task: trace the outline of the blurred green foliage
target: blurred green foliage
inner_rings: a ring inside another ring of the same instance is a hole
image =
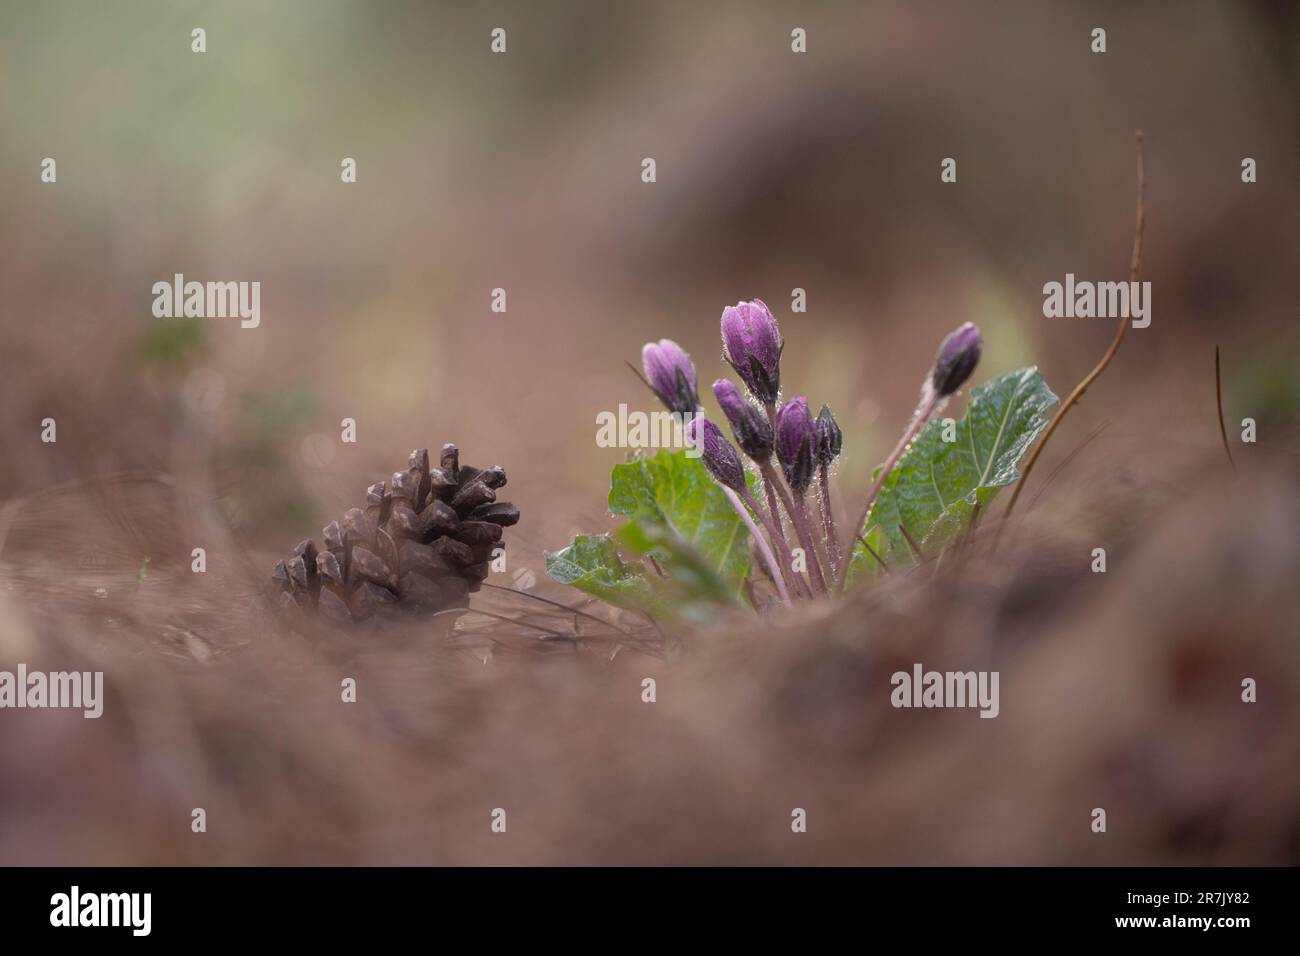
[[[1227,355],[1223,355],[1222,375],[1224,390],[1224,413],[1229,432],[1244,417],[1253,417],[1257,423],[1288,424],[1294,422],[1300,414],[1300,361],[1295,348],[1273,348],[1267,353],[1256,355],[1247,360],[1244,367],[1233,368]]]
[[[214,456],[219,473],[237,477],[221,500],[221,508],[231,528],[248,532],[299,533],[319,516],[319,507],[298,481],[290,464],[288,453],[319,413],[319,403],[312,387],[306,382],[296,382],[276,390],[240,395],[230,438],[218,443]]]
[[[203,320],[182,318],[161,320],[151,319],[141,322],[141,330],[137,338],[137,355],[142,363],[170,370],[182,370],[188,368],[193,360],[207,353],[209,344],[203,325]]]

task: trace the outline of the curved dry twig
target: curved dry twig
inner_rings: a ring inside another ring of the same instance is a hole
[[[996,551],[998,540],[1038,458],[1065,416],[1111,362],[1126,334],[1130,323],[1129,317],[1121,316],[1115,335],[1108,349],[1094,368],[1072,391],[1053,417],[1041,441],[1037,444],[1016,484],[993,543],[993,550]],[[1138,184],[1134,241],[1130,265],[1129,282],[1137,282],[1141,269],[1143,236],[1145,223],[1144,195],[1146,184],[1142,132],[1138,129],[1136,137],[1137,171]]]
[[[1215,351],[1215,372],[1216,400],[1219,426],[1223,443],[1228,460],[1235,474],[1236,466],[1231,452],[1226,430],[1223,409],[1220,364],[1220,350],[1216,344]]]

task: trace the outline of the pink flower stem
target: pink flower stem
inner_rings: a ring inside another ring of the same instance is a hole
[[[780,513],[777,507],[777,502],[775,492],[770,482],[764,476],[763,481],[767,505],[770,514],[776,517],[775,531],[777,535],[784,542],[786,539],[780,524]]]
[[[898,443],[883,464],[877,477],[869,490],[862,513],[857,523],[852,526],[852,537],[849,542],[851,555],[853,543],[865,533],[874,503],[885,481],[896,464],[901,459],[916,436],[928,420],[941,400],[941,396],[929,385],[927,379],[927,386],[923,391],[921,400],[916,409],[913,416]],[[838,586],[842,592],[846,581],[849,562],[845,562]]]
[[[830,495],[828,471],[826,467],[822,465],[819,476],[819,486],[821,511],[832,580],[838,580],[840,574],[841,558],[841,552],[832,513],[832,508]]]
[[[814,591],[818,593],[827,593],[826,583],[822,573],[814,538],[811,533],[806,510],[802,498],[795,501],[771,465],[760,465],[766,478],[776,489],[782,504],[789,516],[804,550],[809,576],[812,582]]]
[[[773,555],[770,547],[757,527],[741,499],[734,490],[724,486],[720,486],[754,538],[762,558],[767,567],[782,601],[787,607],[791,606],[789,594],[780,568]],[[752,497],[746,492],[744,496],[752,502]]]
[[[790,548],[785,538],[777,534],[775,520],[766,514],[750,493],[744,492],[741,497],[762,522],[772,540],[773,545],[780,551],[782,562],[782,571],[791,590],[797,590],[802,597],[811,598],[812,594],[806,582],[793,568],[794,559]]]

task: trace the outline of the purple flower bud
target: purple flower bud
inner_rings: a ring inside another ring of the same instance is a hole
[[[745,469],[736,450],[725,438],[716,424],[699,414],[686,425],[686,436],[693,446],[701,447],[704,464],[709,472],[719,484],[737,491],[746,490]]]
[[[941,397],[946,397],[956,392],[972,374],[980,359],[982,347],[982,337],[978,327],[969,321],[948,335],[941,345],[932,371],[932,384]]]
[[[753,395],[764,404],[775,403],[779,392],[779,365],[783,345],[777,323],[770,310],[761,300],[756,299],[751,302],[742,302],[724,309],[721,320],[721,331],[725,357]]]
[[[805,493],[813,477],[815,464],[814,449],[817,438],[805,396],[799,396],[784,403],[776,414],[775,442],[777,454],[787,480],[795,492],[801,496]]]
[[[824,403],[814,424],[816,439],[815,457],[820,468],[826,468],[839,456],[842,446],[842,433],[828,406]]]
[[[668,339],[662,339],[657,343],[647,343],[642,350],[643,369],[647,380],[657,395],[670,411],[683,414],[692,414],[698,409],[697,384],[696,372],[688,354],[676,343]]]
[[[773,451],[773,434],[771,424],[765,414],[744,398],[737,387],[730,380],[720,379],[713,384],[713,391],[718,403],[730,424],[733,435],[742,451],[752,459],[760,463],[769,462]]]

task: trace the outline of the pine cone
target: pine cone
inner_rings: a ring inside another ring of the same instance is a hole
[[[483,470],[459,463],[456,445],[443,445],[440,466],[431,468],[428,449],[412,451],[407,471],[395,473],[387,486],[382,481],[369,486],[366,508],[353,508],[323,529],[324,550],[319,550],[310,538],[298,544],[291,559],[277,563],[272,574],[282,606],[317,610],[335,621],[359,621],[400,612],[421,613],[467,607],[469,593],[477,590],[487,575],[492,553],[502,540],[502,529],[519,521],[519,510],[510,503],[496,501],[496,490],[506,485],[506,474],[499,465]]]

